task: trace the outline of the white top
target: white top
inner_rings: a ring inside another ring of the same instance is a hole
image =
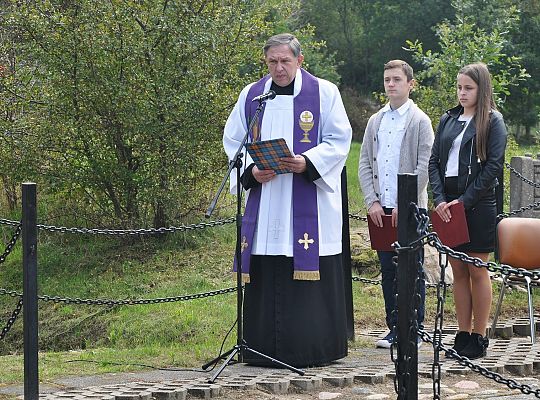
[[[385,105],[381,111],[384,113],[381,122],[377,135],[377,141],[378,145],[377,152],[377,160],[379,179],[379,186],[381,189],[380,202],[383,207],[393,208],[397,207],[397,177],[399,169],[400,153],[401,145],[405,131],[405,126],[409,109],[412,101],[410,99],[396,110],[392,110],[389,103]]]
[[[468,125],[472,118],[472,116],[463,117],[463,115],[459,115],[458,121],[461,121],[463,125],[463,128],[459,135],[454,139],[451,149],[450,149],[446,166],[445,177],[457,177],[459,168],[459,156],[461,144],[463,137]]]
[[[352,130],[337,87],[326,80],[318,79],[321,104],[318,145],[304,153],[310,160],[322,177],[316,180],[319,218],[319,252],[321,256],[338,254],[342,252],[341,240],[342,236],[341,175],[350,147]],[[283,255],[293,257],[293,242],[301,238],[293,238],[292,209],[292,190],[293,174],[279,174],[269,182],[262,185],[261,198],[257,225],[251,254],[262,255]],[[275,99],[267,101],[261,128],[261,140],[265,140],[283,137],[293,151],[293,122],[293,96],[278,95]],[[252,83],[243,89],[236,104],[225,125],[223,141],[224,147],[229,159],[233,157],[247,129],[244,111],[246,97]],[[295,80],[294,96],[299,94],[302,83],[301,73],[298,69]],[[230,177],[231,185],[231,193],[236,194],[236,175],[233,171]],[[271,83],[271,78],[265,84],[264,93],[269,90]],[[247,153],[246,166],[253,162]],[[311,133],[312,141],[315,135]]]

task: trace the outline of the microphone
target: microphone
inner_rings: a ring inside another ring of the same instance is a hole
[[[276,92],[272,90],[269,90],[268,92],[253,98],[252,101],[256,101],[263,102],[265,101],[274,99],[276,96]]]

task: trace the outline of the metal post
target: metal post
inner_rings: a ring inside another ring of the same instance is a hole
[[[24,400],[38,400],[39,396],[38,369],[38,321],[37,288],[37,218],[36,183],[22,183],[22,233],[23,255],[23,297],[24,311],[23,315],[24,327]]]
[[[398,370],[398,400],[418,400],[418,359],[417,338],[411,328],[413,323],[410,311],[414,304],[414,295],[416,279],[418,274],[417,264],[419,259],[417,252],[407,251],[402,251],[398,253],[397,288],[398,298],[396,303],[398,315],[397,322],[398,344],[397,354]],[[398,174],[398,240],[400,247],[406,247],[419,237],[416,228],[416,222],[414,218],[414,212],[409,205],[418,201],[417,188],[417,174]]]
[[[342,172],[341,179],[342,201],[342,218],[343,222],[342,235],[342,253],[344,277],[344,289],[346,310],[347,328],[347,335],[349,340],[354,340],[355,335],[354,328],[354,313],[352,287],[352,268],[351,255],[350,234],[348,202],[347,179],[347,174],[346,167],[344,167]]]

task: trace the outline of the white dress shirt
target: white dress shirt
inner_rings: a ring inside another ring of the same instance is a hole
[[[460,114],[458,120],[464,123],[463,128],[461,132],[454,140],[451,148],[449,152],[446,168],[445,177],[454,177],[458,176],[459,166],[459,156],[461,144],[463,137],[468,125],[472,118],[472,116],[465,117]]]
[[[409,100],[396,110],[392,110],[389,103],[381,110],[384,112],[377,135],[378,148],[377,153],[379,180],[379,185],[381,189],[380,202],[383,207],[393,208],[397,207],[397,178],[399,167],[400,153],[401,145],[405,131],[405,125],[411,102],[410,98]]]

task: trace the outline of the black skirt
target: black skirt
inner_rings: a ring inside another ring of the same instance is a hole
[[[342,255],[320,257],[320,281],[293,280],[293,266],[291,257],[279,256],[252,256],[250,268],[250,281],[245,288],[244,314],[244,339],[249,347],[268,356],[296,367],[302,367],[322,365],[347,356],[347,328],[343,276]],[[258,365],[267,365],[276,367],[276,365],[246,351],[244,358],[245,362]]]
[[[469,234],[470,242],[454,248],[456,251],[463,252],[489,253],[494,251],[495,246],[496,224],[496,215],[497,217],[496,205],[495,190],[491,189],[471,208],[465,211]],[[454,189],[457,188],[457,178],[447,178],[445,180],[445,185],[446,197],[448,202],[458,198],[462,194],[457,194]]]

